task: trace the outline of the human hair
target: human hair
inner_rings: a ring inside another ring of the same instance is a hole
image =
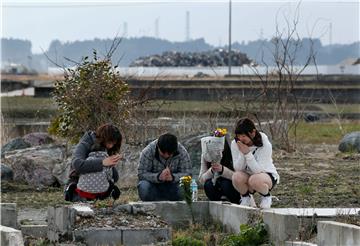
[[[161,135],[158,139],[157,145],[161,152],[166,153],[172,154],[176,152],[178,148],[178,141],[176,136],[172,134],[168,133]]]
[[[235,134],[244,134],[250,138],[255,146],[260,147],[264,146],[263,145],[262,138],[259,131],[257,130],[253,121],[248,118],[241,118],[237,123],[235,127]],[[253,137],[250,136],[250,134],[255,128],[255,136]]]
[[[114,143],[114,145],[111,149],[107,149],[108,154],[111,155],[118,153],[120,149],[122,142],[122,135],[119,129],[115,126],[111,124],[107,123],[102,125],[97,128],[96,133],[96,139],[99,145],[106,148],[106,144],[109,143]]]

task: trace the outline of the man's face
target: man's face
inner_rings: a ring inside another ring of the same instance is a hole
[[[159,153],[162,158],[167,159],[173,156],[173,153],[163,152],[159,149],[161,148],[157,149],[159,150]]]

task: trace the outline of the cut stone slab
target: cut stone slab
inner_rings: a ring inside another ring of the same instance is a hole
[[[317,242],[319,246],[333,245],[360,246],[360,228],[359,226],[342,223],[331,221],[319,221],[317,225],[318,234],[317,235]]]
[[[75,210],[77,215],[84,217],[93,217],[95,214],[93,210],[89,205],[85,204],[75,204],[70,207]]]
[[[102,245],[117,246],[115,245],[135,246],[149,244],[153,244],[161,242],[167,242],[171,240],[171,232],[170,228],[92,228],[85,230],[75,230],[73,236],[73,240],[83,242],[90,246]]]
[[[15,228],[16,230],[17,226],[17,216],[16,207],[16,203],[0,203],[1,211],[1,225],[8,227]]]
[[[132,206],[132,210],[134,214],[139,213],[151,212],[162,217],[165,221],[175,227],[179,227],[181,226],[188,225],[192,219],[189,207],[184,201],[173,201],[175,202],[167,201],[163,201],[159,202],[138,202],[128,203]],[[193,202],[192,206],[195,222],[206,223],[210,221],[209,214],[209,202],[205,201],[200,201],[198,202]]]
[[[18,223],[19,225],[24,224],[39,225],[43,225],[47,224],[47,209],[45,208],[41,209],[29,208],[25,208],[23,209],[19,209],[17,213],[17,217]]]
[[[278,244],[285,241],[298,241],[300,237],[300,233],[305,230],[312,230],[316,225],[317,221],[324,220],[334,220],[338,217],[352,215],[359,215],[360,208],[274,208],[270,209],[263,209],[263,219],[265,224],[267,224],[270,237],[272,241]]]
[[[21,230],[23,234],[23,235],[30,236],[37,238],[46,238],[47,236],[48,226],[46,225],[21,225]]]
[[[21,231],[17,230],[16,229],[0,225],[1,238],[1,242],[0,245],[13,246],[23,246],[24,244],[24,243]]]
[[[277,214],[292,215],[300,217],[312,217],[316,215],[316,216],[321,217],[334,217],[344,215],[360,215],[360,208],[269,208],[271,209],[266,209],[263,211],[270,212],[274,212]]]
[[[286,241],[285,244],[285,246],[317,246],[317,244],[310,243],[306,242],[298,241]]]
[[[259,210],[255,208],[247,207],[229,203],[215,202],[210,202],[209,207],[209,214],[213,221],[222,223],[227,231],[238,233],[240,232],[240,224],[248,224],[249,220],[261,215],[259,215]]]

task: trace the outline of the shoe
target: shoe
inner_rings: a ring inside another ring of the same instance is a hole
[[[272,198],[269,194],[269,196],[262,196],[260,206],[260,208],[267,209],[265,208],[270,208],[272,203]]]
[[[250,207],[251,205],[251,197],[249,196],[241,196],[240,205],[245,206],[246,206]]]

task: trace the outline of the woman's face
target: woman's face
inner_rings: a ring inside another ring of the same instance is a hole
[[[106,149],[108,149],[108,150],[113,148],[116,143],[114,142],[107,142],[105,145]]]
[[[256,132],[255,128],[252,132],[249,132],[249,136],[252,137],[250,138],[249,139],[248,135],[244,134],[236,134],[236,137],[244,144],[248,146],[252,146],[253,144],[252,138],[254,138],[256,133]]]

